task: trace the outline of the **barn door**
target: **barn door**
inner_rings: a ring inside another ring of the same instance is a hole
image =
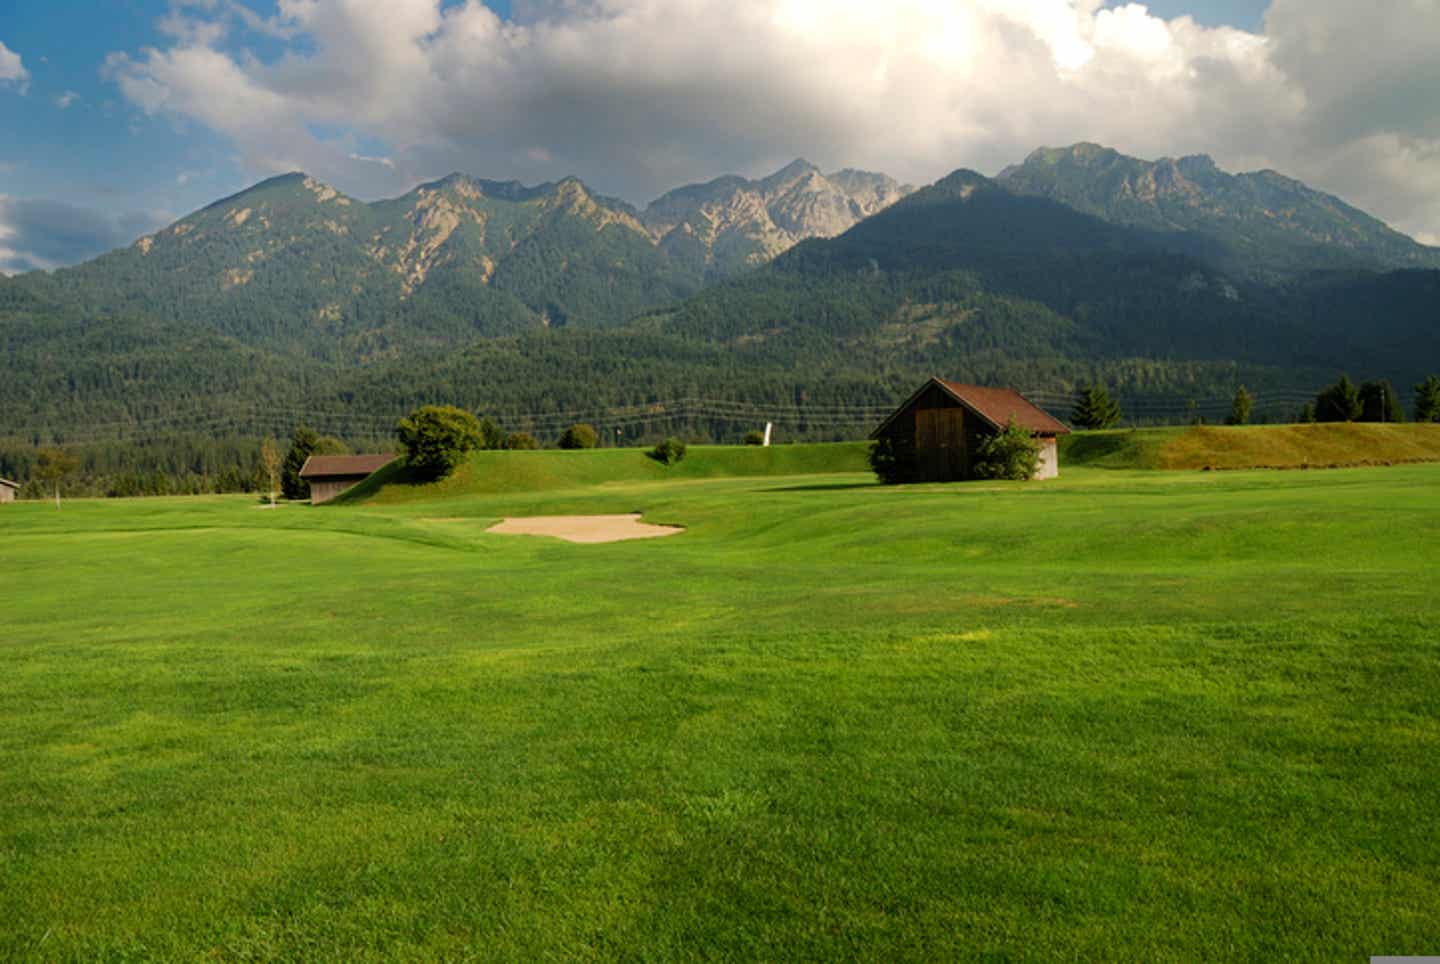
[[[923,478],[932,481],[951,481],[966,477],[967,461],[966,442],[964,433],[963,410],[958,407],[942,408],[921,408],[916,410],[916,448]]]

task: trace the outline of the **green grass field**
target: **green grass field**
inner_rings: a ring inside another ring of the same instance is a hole
[[[859,451],[764,455],[699,449],[673,473],[629,453],[483,455],[439,493],[393,487],[341,506],[262,509],[240,497],[9,505],[0,518],[0,959],[727,959],[866,958],[1351,959],[1440,949],[1440,599],[1440,464],[1312,472],[1147,472],[1066,466],[1056,483],[886,487],[851,469]],[[677,538],[589,546],[484,532],[502,515],[635,511],[688,529]]]

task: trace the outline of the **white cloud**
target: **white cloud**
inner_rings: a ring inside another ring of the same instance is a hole
[[[8,48],[4,43],[0,40],[0,85],[10,84],[17,86],[22,93],[27,92],[30,74],[23,64],[21,56]]]
[[[1411,231],[1440,230],[1440,7],[1432,0],[1274,0],[1263,33],[1200,26],[1188,17],[1160,20],[1139,3],[1106,9],[1100,0],[630,0],[517,0],[509,23],[475,0],[441,9],[440,0],[279,0],[275,17],[261,21],[217,0],[186,0],[167,19],[168,47],[112,55],[106,69],[128,99],[149,113],[186,117],[231,137],[253,175],[301,168],[362,196],[403,190],[420,178],[459,169],[483,176],[538,180],[537,165],[575,172],[602,190],[642,201],[680,182],[732,171],[755,174],[802,154],[826,166],[865,166],[923,183],[962,165],[992,171],[1040,146],[1092,139],[1144,157],[1207,151],[1229,169],[1270,166],[1334,191]],[[277,60],[236,53],[248,31],[297,41]],[[316,137],[316,129],[345,131],[333,140]],[[391,164],[375,163],[377,140]]]
[[[77,92],[67,90],[64,93],[53,98],[53,101],[58,108],[62,110],[66,110],[81,98]]]

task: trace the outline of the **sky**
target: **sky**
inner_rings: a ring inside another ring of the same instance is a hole
[[[828,170],[857,166],[923,185],[961,166],[992,174],[1041,147],[1091,140],[1146,159],[1206,152],[1228,171],[1273,168],[1351,202],[1427,243],[1440,243],[1440,0],[1160,0],[1147,4],[1099,0],[385,0],[0,0],[0,273],[69,265],[120,245],[268,176],[300,169],[364,201],[394,195],[453,171],[533,183],[576,174],[600,192],[643,204],[669,188],[730,173],[757,177],[802,156]]]

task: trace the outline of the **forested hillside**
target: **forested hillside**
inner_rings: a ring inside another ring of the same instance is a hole
[[[495,415],[506,426],[550,441],[572,420],[593,421],[608,444],[677,433],[699,440],[733,440],[768,420],[788,439],[858,438],[926,375],[1017,386],[1064,413],[1078,388],[1101,381],[1123,400],[1132,423],[1218,418],[1241,383],[1258,395],[1257,418],[1286,419],[1337,373],[1390,378],[1403,392],[1440,366],[1440,271],[1335,269],[1358,251],[1378,265],[1431,251],[1395,234],[1343,233],[1344,243],[1290,276],[1227,270],[1247,249],[1212,225],[1080,209],[1038,192],[962,170],[890,204],[891,182],[853,172],[824,176],[804,165],[764,182],[718,181],[640,212],[569,181],[532,187],[454,176],[387,203],[360,204],[302,175],[277,178],[205,209],[132,246],[72,269],[0,280],[0,473],[26,478],[36,444],[90,446],[89,478],[163,470],[203,489],[217,472],[247,473],[241,440],[286,435],[301,421],[363,447],[387,444],[395,418],[420,402],[447,402]],[[713,215],[726,197],[747,210],[767,189],[800,207],[765,209],[771,224],[811,211],[807,231],[817,236],[844,196],[885,204],[835,238],[810,237],[764,265],[718,281],[714,252],[688,259],[667,237]],[[1309,216],[1300,219],[1292,254],[1319,243]],[[1212,199],[1247,223],[1255,218],[1229,192]],[[1107,191],[1103,164],[1088,195]]]

